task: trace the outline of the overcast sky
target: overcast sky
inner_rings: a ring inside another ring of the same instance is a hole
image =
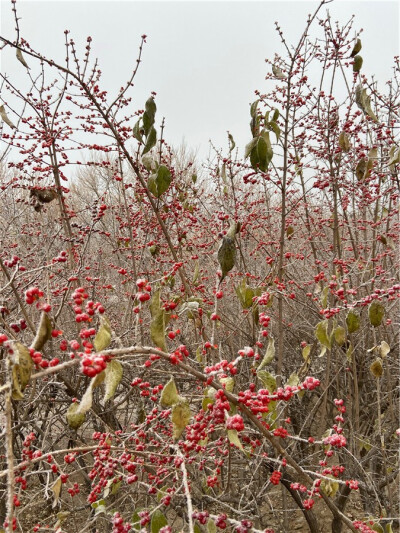
[[[283,49],[273,23],[278,20],[288,42],[295,44],[304,28],[307,15],[315,10],[319,2],[257,1],[182,1],[178,2],[128,1],[17,1],[21,33],[33,48],[61,61],[64,57],[64,30],[69,29],[81,52],[84,48],[88,34],[92,37],[94,55],[99,58],[105,88],[113,92],[123,85],[135,64],[140,37],[144,33],[148,35],[143,55],[143,62],[136,78],[133,94],[135,109],[141,108],[152,90],[157,92],[158,118],[166,117],[165,137],[170,144],[178,147],[183,141],[191,148],[198,149],[201,157],[207,155],[209,138],[218,147],[227,146],[226,131],[230,131],[241,150],[250,139],[249,120],[249,103],[255,99],[254,90],[266,91],[265,76],[267,72],[266,58],[273,58],[275,52],[282,53]],[[328,8],[333,19],[345,23],[354,13],[355,17],[354,29],[363,28],[363,72],[383,82],[390,77],[393,56],[399,54],[399,3],[394,1],[365,1],[335,1],[323,8],[323,14]],[[1,0],[1,35],[14,39],[14,24],[9,1]],[[12,76],[24,76],[23,67],[15,61],[15,56],[3,55],[1,69]]]

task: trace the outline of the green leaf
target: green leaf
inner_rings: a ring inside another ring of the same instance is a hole
[[[243,446],[238,436],[238,434],[237,430],[232,429],[228,429],[230,430],[227,430],[227,435],[229,442],[233,444],[238,448],[243,451],[244,451]]]
[[[264,388],[265,388],[271,393],[275,391],[277,387],[277,384],[275,376],[269,372],[264,370],[260,370],[258,371],[257,372],[257,376],[263,384]]]
[[[217,528],[215,523],[213,519],[211,518],[209,518],[207,522],[207,533],[217,533]]]
[[[245,159],[247,159],[253,150],[256,146],[259,138],[255,137],[246,145],[245,150]]]
[[[110,324],[108,320],[105,316],[101,315],[100,322],[100,327],[96,335],[93,343],[95,348],[96,352],[100,352],[107,349],[111,342],[111,328]]]
[[[160,288],[154,292],[150,302],[150,309],[152,320],[150,326],[150,333],[151,339],[153,343],[164,351],[167,350],[165,338],[165,329],[166,323],[165,310],[161,307],[160,298]]]
[[[268,132],[263,131],[258,140],[257,145],[257,153],[259,161],[259,167],[261,171],[266,172],[269,164],[273,157],[273,153]]]
[[[141,119],[139,119],[133,128],[133,137],[141,143],[143,143],[143,139],[141,131],[142,131],[140,127]]]
[[[152,122],[153,124],[155,119],[155,114],[157,109],[155,101],[153,97],[149,97],[145,104],[145,111]]]
[[[380,303],[376,301],[375,301],[370,304],[368,312],[369,314],[369,319],[372,326],[377,327],[380,325],[383,319],[385,313],[385,309],[383,305]]]
[[[170,170],[164,165],[160,165],[157,170],[157,172],[152,175],[149,179],[148,184],[149,189],[153,195],[159,198],[166,192],[170,185],[172,178]]]
[[[266,127],[274,132],[276,137],[276,141],[278,141],[280,136],[281,131],[280,128],[276,122],[272,121],[271,121],[266,124]]]
[[[300,379],[297,373],[295,372],[293,372],[288,379],[286,383],[286,385],[293,386],[291,387],[295,387],[300,383]]]
[[[255,295],[255,291],[247,285],[247,278],[244,278],[241,282],[236,288],[236,293],[241,304],[242,308],[247,309],[253,306],[253,299]]]
[[[105,392],[103,400],[103,404],[113,397],[120,382],[121,382],[123,374],[123,370],[122,366],[120,362],[116,360],[112,360],[107,363],[105,371],[105,379],[104,377],[105,385]]]
[[[79,402],[73,402],[68,408],[66,416],[68,425],[73,429],[76,430],[84,423],[85,419],[85,413],[81,413],[77,412],[79,407]]]
[[[256,115],[257,117],[257,108],[259,101],[258,99],[252,103],[250,109],[250,114],[253,119]]]
[[[176,403],[172,407],[171,415],[171,419],[173,424],[173,437],[176,442],[182,434],[189,422],[191,417],[191,413],[188,401],[186,399],[182,399]]]
[[[352,311],[348,311],[350,312],[347,314],[346,321],[347,329],[349,334],[356,332],[360,327],[360,319],[359,315]]]
[[[361,69],[363,63],[363,59],[360,55],[356,55],[354,58],[353,68],[353,72],[357,72],[358,73]]]
[[[352,58],[358,54],[361,51],[362,45],[361,41],[358,37],[355,43],[351,53],[351,58]]]
[[[149,130],[144,148],[142,153],[142,157],[144,155],[152,149],[155,145],[157,141],[157,134],[156,130],[152,125]]]
[[[268,344],[266,352],[263,359],[262,360],[258,367],[258,372],[262,370],[264,367],[268,365],[274,360],[275,356],[275,351],[274,338],[270,337],[268,341]]]
[[[331,342],[327,332],[328,324],[328,320],[325,320],[318,323],[315,330],[315,335],[321,346],[322,346],[328,349],[331,349]]]
[[[203,531],[198,522],[196,521],[195,520],[193,529],[194,533],[203,533]]]
[[[160,403],[163,408],[168,408],[175,404],[182,399],[179,395],[176,386],[173,376],[172,375],[170,379],[164,387],[160,399]]]

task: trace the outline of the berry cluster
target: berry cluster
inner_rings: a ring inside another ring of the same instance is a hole
[[[244,422],[242,416],[238,414],[236,414],[226,419],[226,428],[229,430],[243,431],[244,427]]]
[[[103,314],[105,311],[104,307],[98,302],[94,302],[90,300],[86,303],[85,310],[84,312],[82,306],[84,302],[88,297],[88,295],[83,287],[79,287],[72,293],[72,299],[74,300],[74,304],[73,309],[75,313],[75,321],[78,323],[82,322],[86,322],[90,323],[96,311],[100,314]]]
[[[37,287],[30,287],[25,293],[25,301],[28,305],[32,305],[35,301],[39,300],[40,298],[44,296],[44,293]]]
[[[273,471],[270,477],[270,482],[275,485],[278,485],[282,476],[282,473],[279,471]]]

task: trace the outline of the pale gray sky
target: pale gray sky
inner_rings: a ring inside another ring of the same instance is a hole
[[[255,99],[254,90],[267,91],[265,58],[273,58],[275,52],[282,53],[283,49],[273,23],[278,20],[288,42],[295,44],[304,28],[307,15],[315,10],[319,2],[283,1],[183,1],[179,2],[127,1],[56,1],[18,0],[17,4],[20,21],[21,33],[33,48],[57,60],[64,59],[64,29],[70,30],[80,52],[84,50],[87,35],[92,37],[94,55],[99,58],[102,70],[104,87],[114,93],[126,80],[135,64],[140,37],[144,32],[149,36],[144,49],[143,62],[136,78],[133,94],[135,109],[141,108],[152,90],[157,92],[158,119],[166,117],[165,137],[170,144],[177,146],[184,141],[191,148],[198,148],[201,157],[208,153],[208,139],[212,140],[217,147],[226,146],[226,131],[230,130],[241,151],[250,139],[249,120],[249,103]],[[362,72],[375,75],[378,80],[384,82],[390,77],[393,56],[399,54],[399,3],[395,1],[365,1],[335,1],[326,6],[334,21],[346,22],[352,14],[356,15],[354,29],[364,28],[362,36],[364,65]],[[1,34],[14,40],[14,24],[9,1],[1,0]],[[25,74],[22,66],[7,51],[2,59],[1,70],[18,79]]]

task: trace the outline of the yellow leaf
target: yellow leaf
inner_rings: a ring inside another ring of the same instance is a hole
[[[161,394],[160,403],[163,408],[167,408],[177,403],[181,398],[178,393],[175,382],[172,376],[164,387]]]
[[[123,374],[123,370],[122,366],[120,362],[116,360],[111,360],[107,365],[105,371],[105,394],[103,400],[104,405],[109,399],[113,397],[118,386],[122,379]]]
[[[111,327],[109,322],[107,318],[101,315],[100,321],[101,319],[101,324],[99,329],[96,335],[93,343],[95,348],[96,352],[100,352],[108,348],[111,342]]]
[[[174,440],[178,440],[181,435],[188,424],[191,417],[191,413],[188,401],[183,399],[177,403],[173,405],[171,413],[171,418],[173,425],[173,436]]]
[[[59,501],[60,496],[61,492],[62,486],[61,476],[59,476],[54,483],[51,488],[54,494],[54,500],[52,506],[54,508],[56,507]]]

